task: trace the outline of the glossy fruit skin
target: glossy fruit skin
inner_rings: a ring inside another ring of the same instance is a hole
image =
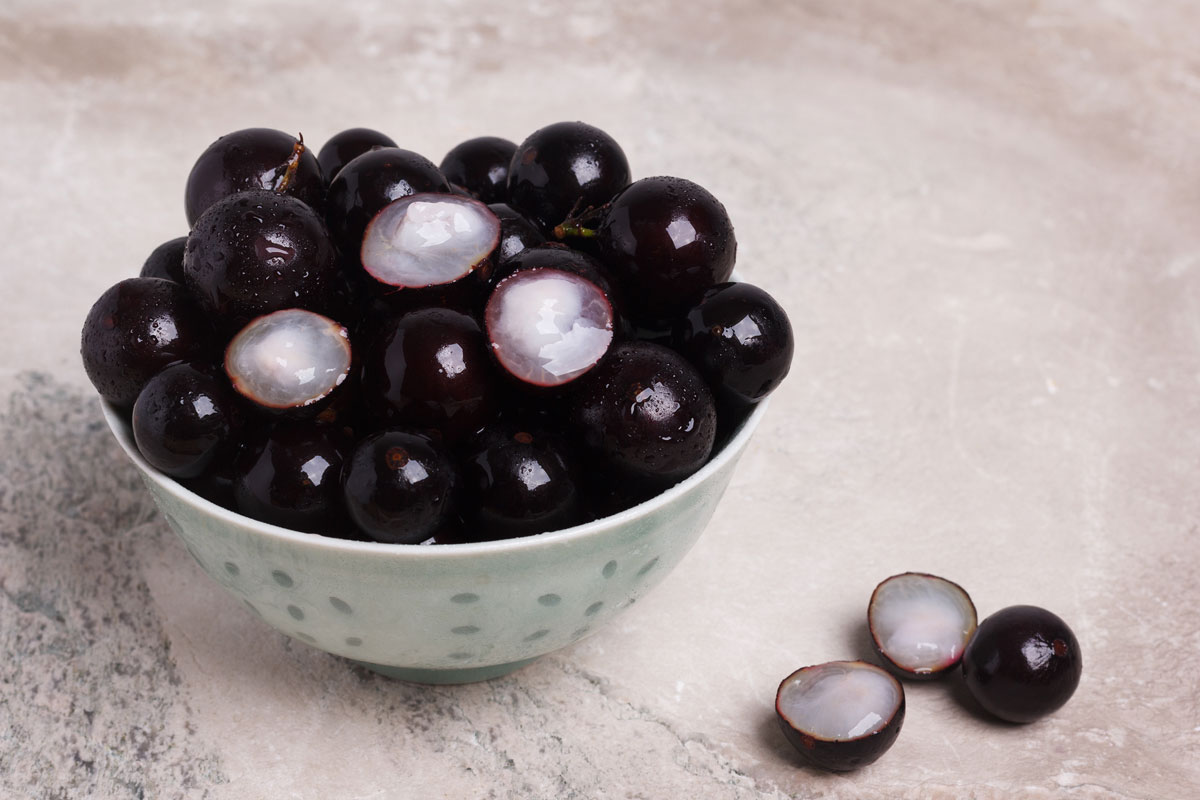
[[[326,183],[331,183],[343,166],[358,156],[377,147],[397,147],[396,142],[383,133],[369,128],[358,127],[341,131],[328,139],[318,152],[317,159]]]
[[[980,623],[964,651],[962,665],[964,681],[972,696],[990,713],[1009,722],[1028,723],[1054,712],[1068,701],[1078,686],[1082,670],[1080,646],[1073,632],[1061,618],[1040,607],[1021,605],[1006,608],[993,614]]]
[[[295,197],[257,190],[238,193],[216,202],[200,217],[188,239],[184,262],[185,283],[202,307],[215,317],[221,330],[232,333],[257,317],[287,308],[302,308],[322,313],[331,313],[338,284],[339,267],[336,250],[319,215]]]
[[[440,164],[440,169],[450,183],[462,187],[485,204],[502,203],[507,199],[507,183],[509,166],[517,146],[514,142],[499,137],[485,136],[467,140],[457,145],[448,152]]]
[[[375,541],[402,544],[417,544],[428,539],[444,526],[451,514],[457,479],[451,459],[442,446],[427,436],[402,429],[390,429],[370,435],[359,442],[348,459],[343,470],[342,485],[345,507],[350,518],[361,531]]]
[[[209,324],[185,288],[175,282],[163,279],[138,277],[124,280],[109,288],[93,305],[84,323],[81,339],[81,355],[88,377],[101,396],[117,407],[126,410],[131,409],[146,382],[163,367],[180,360],[204,360],[213,353],[213,338]]]
[[[696,366],[720,400],[735,404],[747,405],[757,403],[776,389],[789,372],[794,352],[793,332],[786,312],[768,293],[750,283],[721,283],[707,290],[700,300],[674,328],[672,339],[673,346]]]
[[[140,277],[151,277],[165,279],[184,284],[183,267],[183,261],[187,239],[186,235],[166,241],[153,250],[144,263],[140,272]]]
[[[357,260],[367,224],[389,203],[401,197],[423,192],[449,193],[450,186],[436,165],[417,153],[396,147],[384,147],[366,152],[347,163],[330,183],[327,201],[326,219],[335,242],[345,255]]]
[[[717,423],[714,398],[698,372],[681,356],[666,347],[646,342],[626,342],[613,346],[603,361],[580,380],[571,411],[571,427],[592,456],[606,467],[652,487],[665,488],[696,472],[707,460],[714,445]]]
[[[498,410],[498,392],[495,372],[482,330],[472,316],[447,308],[426,308],[408,312],[387,322],[374,341],[367,348],[362,360],[361,387],[363,402],[368,414],[377,426],[408,426],[425,432],[435,430],[448,441],[460,441],[472,435],[494,418]]]
[[[545,243],[545,238],[537,227],[523,215],[505,203],[493,203],[488,206],[501,221],[500,240],[494,255],[497,264],[503,264],[527,249]]]
[[[637,316],[643,320],[660,320],[684,312],[710,287],[728,280],[733,270],[736,256],[736,240],[732,224],[722,204],[707,190],[688,180],[671,177],[652,177],[636,181],[613,199],[598,230],[601,259],[623,283],[637,304]]]
[[[571,214],[602,206],[630,182],[630,168],[624,152],[612,137],[600,129],[581,122],[559,122],[534,131],[517,149],[510,163],[508,181],[508,203],[538,225],[547,235]]]
[[[617,312],[621,297],[615,292],[613,284],[604,265],[591,256],[555,242],[547,242],[526,249],[510,257],[495,268],[490,277],[490,283],[494,286],[505,278],[519,271],[535,269],[556,269],[572,273],[588,280],[601,289]]]
[[[285,132],[264,128],[249,128],[227,134],[214,141],[197,159],[188,177],[185,192],[185,205],[188,222],[191,227],[208,207],[222,198],[235,193],[251,189],[279,191],[291,161],[295,160],[296,166],[282,191],[317,209],[322,208],[325,184],[316,156],[296,138]]]
[[[833,772],[848,772],[868,765],[877,760],[893,746],[902,728],[906,713],[906,700],[901,685],[897,683],[900,694],[899,706],[886,725],[876,732],[855,739],[843,740],[822,739],[802,732],[791,725],[779,705],[779,696],[782,692],[777,692],[776,711],[778,721],[785,736],[804,760],[813,766]],[[783,680],[780,685],[780,690],[801,671],[820,667],[825,665],[816,665],[797,671]],[[856,665],[880,669],[874,665],[863,662],[850,662]]]
[[[225,448],[230,447],[241,425],[241,412],[230,388],[219,370],[209,366],[183,362],[166,367],[149,380],[135,402],[132,415],[132,430],[139,450],[146,461],[165,474],[177,478],[195,478],[202,474]]]
[[[461,463],[461,475],[464,492],[464,524],[466,538],[475,541],[520,537],[569,527],[584,520],[582,497],[577,469],[562,441],[545,431],[512,423],[504,423],[488,427],[473,439]]]
[[[286,422],[278,425],[246,448],[238,459],[234,470],[233,493],[237,511],[254,519],[298,531],[336,535],[345,526],[340,479],[344,458],[349,448],[339,429],[311,422]]]

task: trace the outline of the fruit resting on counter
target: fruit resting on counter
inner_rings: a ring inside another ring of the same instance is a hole
[[[802,668],[782,680],[776,693],[776,716],[785,736],[806,764],[831,771],[849,771],[873,763],[894,744],[903,722],[906,702],[903,687],[895,678],[922,680],[944,677],[960,664],[965,686],[982,708],[1004,721],[1028,724],[1059,709],[1072,697],[1081,679],[1082,663],[1079,642],[1064,620],[1044,609],[1027,605],[1007,607],[978,624],[974,603],[960,585],[934,575],[908,572],[887,578],[877,586],[869,601],[867,625],[875,651],[889,671],[862,661],[836,661]]]
[[[154,248],[139,275],[112,286],[95,304],[84,323],[81,352],[86,372],[103,399],[130,416],[137,446],[148,463],[207,498],[255,519],[301,531],[393,543],[459,542],[524,536],[570,527],[643,501],[699,470],[753,407],[776,388],[788,373],[793,353],[792,331],[783,307],[759,287],[731,281],[737,242],[725,207],[704,188],[678,177],[632,179],[625,153],[609,134],[581,122],[561,122],[537,130],[521,143],[481,136],[453,147],[438,165],[374,130],[356,127],[334,135],[316,154],[298,137],[259,127],[217,138],[197,159],[185,184],[185,209],[191,232]]]

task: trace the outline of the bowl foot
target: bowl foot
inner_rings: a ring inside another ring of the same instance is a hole
[[[462,684],[484,681],[503,676],[532,663],[537,657],[507,663],[474,668],[452,669],[427,669],[398,667],[353,660],[357,664],[387,677],[419,684]]]

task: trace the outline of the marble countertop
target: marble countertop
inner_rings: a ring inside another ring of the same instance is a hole
[[[149,0],[11,0],[0,8],[0,650],[0,796],[7,798],[889,798],[1183,798],[1200,796],[1200,423],[1200,9],[1194,3],[1127,0],[770,2],[504,3],[205,3],[177,13]],[[77,357],[81,320],[104,288],[136,271],[155,244],[186,232],[181,190],[193,159],[218,134],[253,125],[300,131],[313,143],[354,124],[375,127],[436,161],[456,141],[487,133],[515,139],[557,119],[586,119],[621,141],[636,173],[689,176],[723,199],[737,227],[740,271],[784,302],[798,335],[794,365],[707,532],[675,572],[636,607],[588,639],[501,680],[459,687],[421,687],[384,679],[275,633],[201,572],[162,519],[106,429]],[[1082,644],[1085,670],[1076,697],[1057,714],[1029,726],[998,724],[971,707],[957,685],[908,685],[908,717],[895,747],[873,766],[842,776],[801,767],[777,729],[772,704],[778,680],[803,664],[870,655],[863,631],[865,603],[879,579],[910,569],[941,574],[967,587],[982,615],[1019,602],[1045,606],[1069,621]]]

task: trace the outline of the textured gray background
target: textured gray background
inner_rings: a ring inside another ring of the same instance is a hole
[[[963,0],[603,4],[219,2],[177,12],[148,1],[9,0],[0,5],[0,755],[0,797],[709,798],[1186,798],[1200,796],[1200,649],[1198,549],[1200,446],[1200,146],[1200,10],[1192,2]],[[502,680],[460,688],[422,688],[387,681],[273,633],[202,574],[158,515],[105,429],[77,359],[79,326],[91,302],[163,240],[185,233],[181,190],[192,160],[218,134],[255,124],[302,132],[313,145],[347,125],[373,125],[435,160],[461,138],[490,133],[515,139],[557,119],[587,119],[622,141],[637,176],[674,173],[699,181],[725,202],[737,227],[741,272],[777,295],[791,313],[799,342],[794,367],[706,535],[660,588],[595,637]],[[1083,645],[1085,668],[1078,694],[1059,714],[1028,727],[1000,725],[979,716],[952,685],[909,686],[907,723],[896,745],[878,764],[846,777],[801,768],[776,730],[771,705],[777,681],[804,663],[867,655],[862,629],[866,599],[879,579],[904,570],[936,571],[966,586],[983,615],[1015,602],[1045,605],[1071,622]]]

